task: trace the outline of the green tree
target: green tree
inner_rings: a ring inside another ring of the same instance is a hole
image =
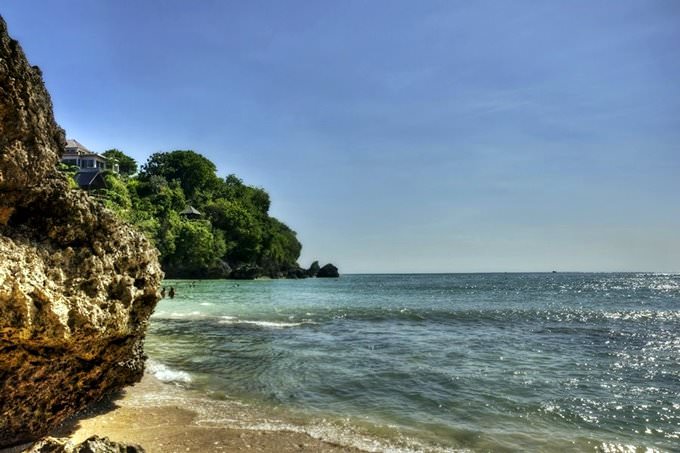
[[[147,208],[161,218],[171,211],[181,211],[186,205],[186,199],[183,191],[178,181],[167,182],[162,176],[153,176],[147,179],[138,179],[128,186],[133,186],[137,196],[141,200],[147,200],[151,205]]]
[[[108,159],[114,161],[119,165],[119,173],[124,176],[130,176],[138,172],[138,166],[136,160],[119,150],[114,148],[106,151],[102,154]]]
[[[250,206],[256,212],[261,216],[266,216],[270,207],[270,198],[268,193],[264,189],[245,185],[243,181],[234,174],[230,174],[220,186],[220,195],[229,200],[239,200],[242,204]]]
[[[226,243],[226,252],[225,257],[230,264],[236,265],[244,263],[256,264],[262,245],[263,233],[261,225],[254,213],[237,201],[231,201],[224,199],[218,199],[205,206],[204,210],[216,229],[221,230]]]
[[[277,219],[271,217],[267,219],[262,249],[262,254],[260,264],[267,273],[272,274],[278,271],[285,270],[297,267],[297,261],[301,252],[302,247],[296,236],[296,233]]]
[[[157,176],[163,177],[167,182],[178,181],[182,188],[187,199],[192,200],[200,192],[211,193],[219,188],[220,180],[216,174],[216,167],[212,162],[203,156],[191,150],[177,150],[175,151],[154,153],[142,167],[140,174],[142,180]]]
[[[174,238],[174,252],[164,255],[163,261],[171,275],[180,272],[190,275],[199,275],[216,266],[216,263],[220,260],[226,249],[224,241],[220,234],[214,234],[209,221],[181,220],[172,234]]]
[[[101,189],[97,191],[105,200],[105,205],[111,209],[117,212],[124,218],[129,219],[129,213],[132,206],[132,203],[127,186],[119,177],[114,174],[106,171],[103,176],[106,183],[106,189]]]

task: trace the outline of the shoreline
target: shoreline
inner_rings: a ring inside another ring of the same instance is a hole
[[[192,399],[189,391],[161,381],[147,372],[141,381],[103,400],[64,422],[49,435],[53,437],[67,437],[74,443],[79,443],[96,434],[114,441],[141,445],[147,453],[198,452],[215,451],[234,452],[247,451],[270,452],[347,452],[358,453],[367,451],[317,438],[307,433],[286,429],[287,425],[279,420],[263,420],[250,426],[240,418],[250,410],[247,406],[237,402],[228,403],[236,411],[221,416],[228,416],[229,420],[201,420],[206,417],[197,410],[197,405],[211,406],[211,401]],[[31,444],[0,449],[1,453],[19,453]],[[215,401],[214,406],[220,405],[221,401]]]

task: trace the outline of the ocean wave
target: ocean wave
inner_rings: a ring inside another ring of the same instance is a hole
[[[443,323],[460,322],[532,322],[538,320],[550,322],[593,323],[613,321],[658,321],[675,322],[680,321],[680,311],[625,310],[615,311],[605,311],[582,309],[547,309],[530,308],[526,309],[486,309],[464,310],[440,310],[436,309],[416,310],[409,309],[381,310],[359,310],[355,311],[347,310],[333,314],[331,319],[340,320],[367,321],[373,322],[388,321],[435,322]]]
[[[241,325],[252,325],[264,328],[288,328],[311,324],[315,324],[338,321],[380,322],[445,323],[515,323],[540,321],[554,323],[588,324],[592,327],[597,324],[616,322],[680,322],[680,311],[668,310],[596,310],[580,308],[552,308],[542,309],[538,308],[506,309],[461,309],[457,310],[397,308],[393,309],[371,308],[358,308],[360,309],[320,310],[315,313],[313,321],[306,318],[299,321],[249,320],[229,315],[215,316],[200,311],[182,312],[158,312],[153,315],[154,319],[183,320],[196,320],[215,321],[220,324]],[[301,313],[298,319],[309,313]]]
[[[184,371],[176,370],[170,368],[162,363],[149,359],[146,364],[148,372],[149,372],[159,380],[164,382],[185,383],[193,382],[190,374]]]
[[[206,313],[198,310],[188,311],[189,312],[172,311],[172,312],[160,310],[153,313],[151,316],[152,319],[180,319],[184,320],[203,319],[209,317]]]
[[[254,325],[265,328],[269,328],[278,329],[285,328],[296,327],[307,324],[315,324],[311,322],[284,322],[266,321],[244,320],[239,320],[232,317],[222,317],[223,319],[219,321],[220,324],[224,324],[237,325],[241,324]],[[224,319],[226,318],[232,318],[230,319]]]

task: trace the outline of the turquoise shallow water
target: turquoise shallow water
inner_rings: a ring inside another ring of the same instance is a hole
[[[376,449],[466,449],[474,451],[595,451],[626,451],[633,447],[680,452],[680,274],[559,274],[344,275],[339,279],[235,281],[165,281],[177,289],[175,300],[163,299],[152,318],[146,347],[152,371],[159,377],[193,389],[217,400],[231,398],[294,415],[298,421],[325,419],[376,438]]]

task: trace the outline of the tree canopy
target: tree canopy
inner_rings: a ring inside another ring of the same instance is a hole
[[[216,173],[216,165],[200,154],[190,150],[176,150],[178,151],[154,153],[141,168],[140,179],[144,180],[153,176],[162,177],[168,182],[177,181],[182,188],[186,197],[191,200],[200,193],[210,194],[218,188],[220,181]]]
[[[121,175],[126,176],[130,176],[138,172],[138,168],[136,160],[117,149],[110,149],[102,153],[105,157],[116,162],[119,166],[119,171]]]
[[[169,277],[201,278],[214,277],[251,278],[258,276],[279,277],[299,273],[297,261],[301,251],[301,245],[292,229],[269,215],[270,197],[264,189],[247,185],[235,175],[219,178],[215,164],[191,149],[154,153],[142,167],[138,175],[120,179],[113,174],[107,175],[108,189],[101,191],[108,205],[124,218],[134,224],[150,238],[158,248],[163,269]],[[189,205],[201,213],[198,218],[181,215],[182,211]],[[119,164],[126,156],[119,150],[115,150]]]

